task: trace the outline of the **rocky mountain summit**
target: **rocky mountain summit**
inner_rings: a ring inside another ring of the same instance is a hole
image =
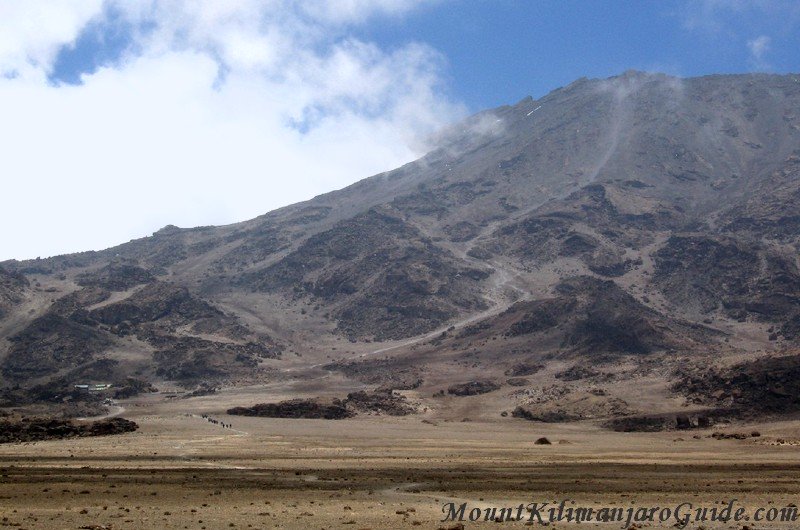
[[[726,75],[681,79],[658,74],[628,72],[605,80],[581,79],[550,94],[477,114],[441,133],[433,149],[419,160],[344,188],[234,225],[185,229],[169,226],[149,236],[107,250],[0,264],[0,385],[17,389],[16,400],[39,400],[44,388],[64,388],[87,379],[121,383],[131,376],[151,382],[174,381],[189,387],[207,379],[233,386],[295,377],[308,381],[334,372],[359,384],[437,392],[457,383],[489,380],[503,389],[480,397],[503,395],[508,408],[540,402],[544,383],[570,389],[547,391],[550,417],[594,417],[612,410],[631,410],[619,403],[633,396],[599,394],[603,381],[662,381],[651,389],[669,399],[689,396],[696,407],[708,405],[720,385],[729,396],[737,365],[752,382],[769,377],[770,362],[752,363],[761,358],[796,353],[800,336],[800,75]],[[566,382],[552,376],[574,363],[609,377],[589,376]],[[714,364],[712,376],[677,374],[676,367],[686,361]],[[516,385],[506,385],[506,372],[523,365],[542,367]],[[642,402],[640,413],[660,412],[658,403]],[[758,395],[749,381],[744,396]],[[674,388],[682,380],[691,390]]]

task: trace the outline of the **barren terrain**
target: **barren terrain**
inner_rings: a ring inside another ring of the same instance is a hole
[[[126,417],[140,424],[137,432],[117,436],[0,445],[0,503],[3,525],[14,528],[341,528],[451,528],[454,523],[441,523],[443,503],[468,502],[470,507],[515,506],[520,503],[574,501],[577,506],[675,506],[684,502],[708,506],[734,499],[749,509],[797,504],[800,495],[800,421],[786,421],[766,424],[725,426],[688,433],[614,433],[587,422],[554,425],[500,417],[466,422],[444,418],[367,416],[341,420],[317,420],[258,418],[225,415],[224,408],[251,401],[247,389],[233,389],[208,398],[169,399],[156,395],[125,401]],[[749,433],[745,440],[709,438],[712,432]],[[704,523],[689,528],[742,528],[746,525]],[[748,524],[748,528],[794,528],[793,524]],[[233,426],[227,429],[203,419],[204,414]],[[553,445],[535,445],[539,437],[547,437]],[[465,522],[466,527],[495,524]],[[571,524],[557,523],[554,528],[572,528]],[[269,395],[269,388],[249,390]],[[514,528],[525,522],[505,522]],[[756,428],[761,436],[748,436]],[[584,522],[574,527],[594,527]]]

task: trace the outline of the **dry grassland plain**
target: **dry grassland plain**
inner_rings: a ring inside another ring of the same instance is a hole
[[[712,431],[645,433],[614,433],[587,422],[554,425],[508,418],[489,420],[426,419],[423,414],[397,418],[370,416],[335,421],[256,418],[225,415],[228,406],[242,401],[242,389],[232,389],[216,395],[182,400],[153,395],[121,402],[124,416],[140,424],[138,432],[116,436],[0,445],[0,527],[35,529],[102,528],[124,529],[321,528],[450,528],[542,526],[525,509],[522,521],[484,522],[486,509],[567,501],[567,507],[622,508],[674,507],[689,502],[694,507],[720,508],[732,499],[751,516],[760,508],[785,511],[800,502],[800,421],[731,426],[731,432],[758,430],[762,436],[721,440],[708,437]],[[800,522],[691,522],[686,528],[800,528]],[[548,528],[627,528],[626,522],[559,522],[551,523]],[[447,504],[466,505],[464,522],[442,521]],[[634,528],[675,527],[675,518],[664,522],[631,523]],[[233,425],[228,429],[204,420],[203,413]],[[481,521],[469,521],[469,512],[480,508]],[[539,437],[548,437],[552,445],[535,444]]]

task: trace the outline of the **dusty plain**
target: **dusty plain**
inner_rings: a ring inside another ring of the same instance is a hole
[[[212,396],[184,399],[155,394],[120,402],[122,415],[140,424],[138,432],[117,436],[0,445],[0,527],[56,529],[227,528],[448,528],[461,528],[451,521],[442,522],[445,502],[467,503],[467,509],[574,501],[574,507],[673,507],[688,502],[697,507],[714,507],[734,499],[751,514],[760,507],[780,509],[798,504],[800,497],[800,421],[730,426],[729,432],[760,432],[761,436],[738,441],[709,438],[710,431],[643,433],[614,433],[589,422],[550,424],[500,417],[463,421],[420,414],[398,418],[366,416],[343,420],[298,420],[229,416],[224,413],[229,405],[252,400],[249,393],[266,392],[266,388],[232,388]],[[689,524],[688,528],[799,528],[798,522],[710,522]],[[465,528],[540,526],[539,522],[529,523],[527,510],[521,522],[463,522]],[[623,523],[555,523],[548,528],[629,528]],[[634,527],[675,527],[675,519]],[[205,420],[203,414],[233,425],[229,429]],[[534,444],[539,437],[547,437],[553,445]]]

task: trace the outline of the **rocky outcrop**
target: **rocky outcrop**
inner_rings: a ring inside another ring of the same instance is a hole
[[[113,418],[94,422],[86,424],[65,420],[42,418],[23,418],[14,420],[6,420],[0,419],[0,443],[18,443],[93,436],[105,436],[132,432],[138,429],[138,425],[132,421],[121,418]]]
[[[672,386],[673,391],[684,395],[695,402],[717,407],[723,406],[737,410],[740,417],[756,416],[766,414],[784,414],[800,412],[800,354],[778,357],[770,357],[737,364],[723,369],[711,368],[689,372],[681,371],[678,379]]]
[[[90,316],[97,321],[108,326],[133,326],[149,323],[157,322],[164,327],[174,327],[193,323],[200,320],[221,318],[223,313],[208,303],[191,295],[186,288],[162,282],[157,282],[149,285],[121,301],[103,306],[90,312]]]
[[[539,363],[521,362],[515,364],[503,373],[507,376],[518,377],[529,376],[535,374],[545,367]]]
[[[23,301],[24,292],[30,285],[26,277],[22,273],[9,272],[0,266],[0,320],[4,317],[12,307]]]
[[[344,401],[344,405],[349,409],[361,414],[383,414],[391,416],[405,416],[415,413],[416,409],[411,405],[405,397],[390,390],[377,390],[372,392],[362,391],[350,393]]]
[[[8,355],[2,363],[2,374],[12,380],[24,380],[56,373],[62,370],[74,368],[79,365],[90,361],[112,344],[111,339],[103,332],[95,328],[54,313],[49,313],[36,319],[22,331],[10,338],[11,345]]]
[[[718,423],[726,423],[741,417],[741,411],[728,409],[709,409],[709,410],[687,413],[672,413],[641,415],[633,415],[611,419],[604,424],[605,427],[618,432],[652,432],[699,429],[707,429]]]
[[[278,357],[278,353],[263,344],[252,342],[242,344],[211,341],[195,337],[154,336],[149,339],[158,348],[153,354],[157,375],[166,379],[183,381],[187,384],[209,378],[217,378],[234,373],[254,373],[260,358]]]
[[[452,395],[459,396],[470,396],[488,393],[500,389],[500,385],[491,381],[471,381],[464,383],[458,384],[448,387],[447,392]]]
[[[403,416],[415,413],[417,409],[408,402],[406,398],[390,390],[378,390],[374,391],[360,391],[351,393],[344,399],[298,399],[272,403],[257,404],[251,407],[236,407],[228,410],[227,414],[279,418],[312,419],[343,419],[352,417],[358,414],[376,414],[394,416]]]
[[[695,341],[701,342],[710,338],[709,333],[701,328],[667,317],[644,305],[612,281],[585,276],[566,279],[555,287],[555,297],[516,304],[489,325],[501,329],[506,337],[512,338],[532,336],[547,338],[576,353],[589,354],[646,354],[666,349],[677,348]]]
[[[235,415],[277,418],[306,419],[323,419],[334,420],[352,417],[355,413],[347,409],[340,400],[333,400],[326,402],[319,400],[312,400],[295,399],[276,403],[266,403],[254,405],[250,407],[235,407],[227,410],[228,414]]]
[[[112,263],[95,271],[84,273],[79,275],[76,281],[80,286],[86,286],[97,287],[111,291],[125,291],[138,285],[154,282],[156,278],[148,271],[135,265],[120,263]]]
[[[577,418],[563,411],[538,411],[527,407],[517,406],[512,412],[512,417],[523,419],[530,421],[534,421],[546,423],[559,423],[573,420]]]
[[[565,370],[555,374],[555,378],[564,381],[575,381],[593,378],[597,378],[598,376],[605,375],[587,366],[573,365],[573,366]]]
[[[400,390],[408,390],[418,388],[423,382],[420,368],[402,359],[368,359],[359,361],[343,361],[326,364],[323,369],[341,372],[348,377],[365,384],[376,385],[382,388]]]
[[[489,276],[487,271],[466,267],[451,255],[435,245],[417,230],[389,211],[371,210],[308,239],[294,252],[262,271],[243,276],[241,283],[262,291],[282,291],[297,296],[321,300],[336,307],[331,316],[338,322],[337,331],[353,339],[373,338],[377,340],[397,339],[417,335],[431,330],[464,311],[484,308],[485,304],[476,292],[479,281]]]
[[[749,319],[770,321],[785,324],[800,315],[800,273],[793,261],[769,251],[762,246],[727,237],[723,238],[695,235],[671,237],[655,255],[655,272],[653,281],[672,302],[689,311],[702,315],[719,311],[731,318],[743,321]],[[794,339],[794,333],[787,327],[785,335]]]
[[[260,359],[280,357],[283,347],[268,336],[252,333],[233,316],[224,313],[206,301],[190,293],[188,289],[163,282],[153,281],[118,302],[102,304],[111,296],[110,288],[121,288],[121,284],[104,281],[80,289],[57,299],[43,316],[35,319],[20,332],[10,337],[11,348],[0,366],[5,377],[20,382],[69,370],[73,381],[89,379],[110,382],[125,382],[125,374],[109,373],[93,377],[93,366],[109,365],[103,357],[104,353],[120,343],[120,339],[131,335],[153,348],[154,366],[145,367],[158,376],[191,384],[206,378],[222,378],[232,375],[252,374]],[[132,275],[135,279],[139,273],[134,271]]]

